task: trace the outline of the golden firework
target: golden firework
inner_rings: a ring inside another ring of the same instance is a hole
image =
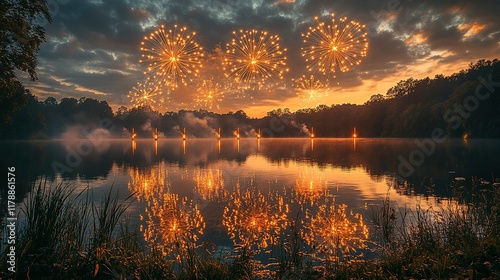
[[[302,34],[305,47],[302,47],[302,54],[308,64],[306,68],[310,71],[317,71],[323,74],[328,75],[332,73],[335,75],[337,69],[343,72],[349,71],[351,66],[357,65],[361,62],[361,58],[366,56],[368,47],[367,34],[364,30],[365,26],[353,20],[349,21],[346,17],[340,18],[337,22],[333,13],[331,16],[332,19],[331,26],[319,21],[318,16],[315,19],[318,25],[315,27],[310,27],[308,33]]]
[[[168,178],[168,173],[165,166],[162,164],[151,168],[143,170],[138,168],[133,168],[129,169],[130,180],[128,183],[128,188],[134,195],[138,201],[149,201],[159,194],[162,194],[169,191],[170,185]]]
[[[212,79],[208,79],[202,81],[199,85],[197,92],[197,96],[195,100],[198,106],[210,109],[214,107],[218,109],[220,108],[220,103],[224,96],[222,88],[220,84],[216,82]]]
[[[317,103],[321,102],[324,95],[324,90],[328,85],[317,79],[311,74],[308,78],[303,74],[300,78],[293,80],[293,82],[298,90],[297,94],[303,101],[310,104],[313,103]]]
[[[199,169],[197,173],[194,178],[196,185],[196,193],[200,195],[202,199],[210,201],[221,201],[225,199],[228,195],[227,190],[226,192],[222,170],[218,169]]]
[[[308,202],[312,205],[321,197],[326,195],[327,191],[327,183],[317,171],[306,170],[306,171],[300,174],[296,181],[295,188],[295,195],[297,200],[300,204],[304,204]]]
[[[309,220],[304,222],[305,229],[303,235],[305,241],[317,250],[317,255],[324,255],[328,261],[340,262],[351,257],[356,250],[366,248],[366,243],[369,233],[368,228],[364,223],[361,214],[348,213],[346,204],[338,205],[334,203],[330,203],[326,202],[318,207],[317,212],[311,217],[310,212],[306,215]]]
[[[269,35],[267,31],[247,30],[233,31],[234,37],[231,42],[227,44],[227,48],[223,65],[227,77],[239,83],[243,83],[248,85],[255,84],[259,84],[270,78],[277,78],[282,79],[284,72],[289,71],[286,67],[286,57],[284,54],[287,49],[281,49],[280,44],[280,39],[278,35]]]
[[[258,250],[266,248],[270,244],[275,244],[278,240],[281,230],[286,226],[287,220],[287,214],[289,211],[288,205],[284,203],[283,197],[275,193],[269,193],[266,197],[259,190],[250,190],[240,191],[238,186],[237,191],[231,195],[228,205],[224,210],[223,215],[223,224],[227,229],[229,234],[235,245],[241,246],[245,248],[254,248]]]
[[[158,246],[163,249],[166,253],[170,252],[174,249],[178,249],[180,253],[188,247],[193,245],[203,233],[205,227],[205,223],[197,205],[193,205],[193,203],[188,201],[187,198],[179,199],[178,194],[166,193],[159,199],[153,199],[148,205],[146,212],[148,216],[147,228],[143,230],[145,240],[154,246]]]
[[[147,80],[145,83],[137,83],[128,94],[128,98],[134,107],[138,107],[149,106],[153,110],[161,108],[165,103],[169,96],[164,95],[162,89],[157,85],[155,85]]]
[[[159,83],[176,89],[180,83],[186,85],[188,81],[191,81],[192,77],[199,75],[199,70],[202,66],[203,50],[194,39],[196,32],[188,33],[186,27],[181,28],[176,25],[167,31],[163,25],[160,28],[144,38],[141,44],[142,57],[141,62],[146,63],[148,67],[145,73],[150,76]]]

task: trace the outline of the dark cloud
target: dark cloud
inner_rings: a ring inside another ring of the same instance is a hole
[[[107,100],[113,104],[126,104],[126,94],[136,83],[145,81],[143,73],[145,65],[139,65],[140,53],[139,46],[145,35],[153,31],[161,24],[168,26],[179,24],[197,32],[196,38],[211,60],[205,63],[202,79],[213,77],[221,79],[224,75],[220,58],[228,42],[233,38],[232,31],[240,29],[263,29],[280,36],[282,48],[286,48],[287,66],[290,70],[285,76],[285,85],[273,90],[254,90],[245,94],[253,99],[228,91],[219,111],[225,112],[246,108],[269,106],[288,107],[285,103],[296,98],[296,93],[290,84],[291,79],[310,74],[306,70],[306,63],[301,55],[302,35],[311,26],[315,25],[314,16],[323,16],[322,20],[330,21],[328,14],[333,13],[340,18],[344,16],[367,25],[369,42],[368,56],[348,73],[339,73],[332,83],[346,90],[362,86],[365,81],[394,78],[395,82],[408,77],[400,77],[399,72],[408,71],[425,61],[435,61],[452,65],[460,61],[495,57],[500,51],[500,1],[482,0],[478,1],[454,0],[428,1],[396,0],[344,0],[340,1],[322,0],[269,1],[247,0],[172,0],[163,1],[131,0],[81,1],[73,0],[59,6],[53,15],[53,23],[46,26],[47,42],[43,45],[39,54],[38,83],[28,83],[34,93],[41,95],[41,100],[50,95],[58,97],[90,97]],[[196,95],[196,83],[171,94],[172,100],[171,108],[193,107],[193,100]]]

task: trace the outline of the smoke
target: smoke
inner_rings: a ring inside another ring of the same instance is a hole
[[[153,131],[153,129],[151,124],[151,120],[149,119],[148,119],[145,124],[144,123],[141,127],[142,131],[154,132]]]
[[[217,133],[215,129],[210,126],[209,123],[215,123],[214,119],[210,117],[199,118],[195,116],[193,112],[186,112],[181,118],[180,122],[186,127],[186,132],[188,135],[200,138],[207,137],[215,137]],[[177,125],[175,128],[180,129]]]
[[[93,151],[101,152],[107,150],[109,147],[109,141],[102,141],[104,140],[111,139],[112,135],[109,130],[100,127],[92,129],[89,129],[88,127],[80,125],[68,126],[65,131],[61,134],[61,138],[67,145],[67,147],[79,147],[86,146],[88,151],[91,146]]]
[[[310,136],[311,134],[311,133],[305,124],[302,123],[301,126],[301,130],[306,136]]]
[[[97,128],[93,130],[92,130],[90,134],[87,135],[87,139],[91,140],[93,142],[100,139],[109,139],[111,138],[111,134],[108,130],[101,128]]]
[[[108,130],[101,128],[89,129],[88,127],[80,125],[75,125],[73,126],[67,127],[65,131],[61,134],[61,139],[68,140],[80,139],[84,139],[86,138],[90,140],[103,139],[107,139],[111,138],[111,134]]]
[[[301,132],[307,136],[310,136],[311,134],[311,133],[307,127],[304,123],[298,124],[294,121],[296,120],[291,120],[290,123],[290,125],[296,128]]]
[[[84,127],[79,125],[74,125],[76,126],[71,126],[66,128],[66,130],[62,133],[61,134],[61,139],[68,140],[80,139],[84,138],[84,136],[82,132],[85,128]]]
[[[246,137],[257,137],[257,133],[254,128],[250,128],[252,129],[250,131],[246,131],[244,132]]]
[[[179,125],[176,125],[172,127],[172,130],[176,132],[178,135],[182,136],[183,132],[180,131],[180,129]]]
[[[127,138],[130,138],[131,136],[131,131],[127,130],[129,129],[123,128],[122,131],[122,135]]]
[[[152,136],[156,132],[156,128],[153,127],[151,119],[148,119],[145,124],[144,123],[141,127],[141,130],[145,132],[150,132]],[[157,137],[160,138],[165,138],[165,134],[163,132],[159,132],[158,130],[158,134]]]

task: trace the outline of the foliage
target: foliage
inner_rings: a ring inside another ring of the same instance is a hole
[[[47,1],[43,0],[32,0],[28,1],[10,0],[4,0],[0,6],[0,117],[0,125],[4,126],[13,122],[12,114],[20,110],[26,103],[28,99],[26,95],[28,92],[18,80],[16,71],[26,72],[32,81],[37,79],[35,70],[37,63],[36,55],[39,50],[39,45],[45,41],[45,29],[36,21],[42,19],[50,22],[51,18]],[[3,130],[0,127],[0,136]]]
[[[50,97],[42,102],[35,101],[30,97],[30,111],[42,113],[39,117],[20,114],[14,116],[13,124],[5,129],[4,134],[0,128],[0,138],[26,139],[31,138],[59,138],[67,130],[77,125],[87,129],[103,127],[116,137],[125,137],[124,131],[136,130],[138,137],[151,137],[152,129],[156,128],[167,137],[179,137],[185,127],[189,137],[215,137],[215,133],[220,128],[222,137],[233,137],[233,132],[240,128],[242,137],[253,137],[260,128],[263,133],[262,137],[301,137],[308,136],[307,131],[314,127],[316,137],[350,137],[355,127],[359,137],[408,137],[431,138],[435,129],[443,129],[447,137],[492,138],[500,138],[500,95],[496,93],[500,72],[500,64],[499,60],[487,61],[481,60],[467,69],[447,77],[438,74],[435,78],[411,79],[401,81],[389,90],[385,96],[380,94],[373,95],[364,105],[344,104],[327,106],[323,105],[291,112],[288,108],[271,110],[262,118],[249,118],[243,110],[221,114],[209,112],[205,110],[169,112],[161,113],[153,110],[149,107],[119,108],[115,115],[106,102],[88,98],[77,99],[71,98],[63,98],[58,102]],[[45,120],[38,125],[24,126],[33,119]],[[481,98],[476,98],[478,86],[480,90]],[[493,82],[488,86],[484,85]]]
[[[21,219],[19,241],[17,245],[18,274],[0,275],[5,278],[26,277],[33,279],[205,279],[411,279],[419,278],[454,279],[497,279],[500,275],[500,188],[491,185],[486,186],[476,179],[471,190],[454,184],[455,196],[438,209],[427,208],[420,202],[414,210],[400,210],[388,196],[381,206],[372,208],[375,234],[380,233],[381,240],[375,242],[372,249],[378,257],[369,259],[360,258],[337,262],[334,267],[315,257],[315,251],[302,236],[296,220],[290,223],[291,234],[281,237],[278,243],[272,246],[272,262],[267,265],[255,260],[255,252],[246,247],[236,247],[234,252],[216,252],[212,243],[189,244],[180,259],[153,246],[141,245],[138,233],[131,228],[125,213],[131,198],[120,199],[110,191],[98,204],[94,204],[90,188],[78,193],[73,186],[65,184],[46,186],[46,182],[40,182],[31,193],[23,206],[25,218]],[[5,251],[1,261],[2,271],[6,271]]]

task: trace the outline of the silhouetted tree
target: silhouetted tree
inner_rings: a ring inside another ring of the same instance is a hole
[[[18,0],[3,0],[0,6],[0,104],[0,124],[2,127],[13,122],[12,114],[22,108],[29,100],[28,92],[17,79],[16,71],[27,72],[31,80],[37,80],[35,69],[37,64],[36,56],[40,45],[45,39],[45,31],[43,27],[37,23],[37,19],[45,19],[50,22],[51,18],[46,0],[32,0],[28,1]],[[0,128],[0,134],[3,129]]]

